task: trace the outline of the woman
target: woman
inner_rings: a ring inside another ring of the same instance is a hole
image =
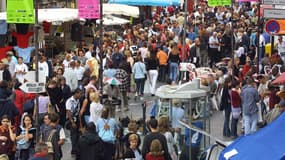
[[[144,92],[144,87],[146,76],[145,77],[146,71],[146,67],[144,63],[142,61],[142,57],[140,56],[137,57],[137,62],[135,63],[133,67],[133,71],[132,71],[133,73],[136,85],[136,95],[134,96],[140,95],[138,96],[143,96]]]
[[[233,87],[231,91],[231,106],[232,112],[231,129],[231,135],[234,139],[238,137],[237,130],[238,121],[240,117],[241,111],[241,104],[240,89],[240,85],[239,81],[234,81],[233,83]]]
[[[89,122],[93,122],[95,125],[100,117],[101,117],[103,106],[104,105],[100,104],[99,92],[92,92],[91,94],[90,92],[89,99],[91,100],[90,109],[90,117]]]
[[[147,66],[148,76],[149,74],[150,89],[151,95],[154,96],[155,94],[156,87],[156,83],[158,76],[158,70],[159,62],[157,57],[155,53],[151,53],[147,63],[148,64]]]
[[[172,159],[172,160],[176,160],[178,159],[176,154],[175,151],[174,146],[175,144],[174,139],[171,132],[170,131],[170,123],[168,119],[168,117],[164,116],[163,116],[159,118],[158,123],[158,127],[160,132],[166,137],[168,149],[168,153],[169,153]]]
[[[65,106],[67,99],[71,97],[71,95],[72,95],[70,86],[66,84],[66,80],[65,77],[61,76],[59,80],[60,82],[61,93],[62,99],[59,105],[59,110],[60,120],[59,124],[62,126],[66,125],[65,124],[66,118],[66,110]]]
[[[45,93],[39,93],[38,100],[39,105],[38,106],[39,118],[40,126],[43,122],[44,115],[48,112],[48,106],[50,102],[50,100],[49,96]],[[34,106],[33,118],[35,118],[37,112],[37,108],[35,107]],[[35,103],[33,104],[35,104],[38,102],[35,100],[34,99]]]
[[[177,80],[178,66],[180,62],[179,54],[179,50],[176,44],[173,44],[172,47],[171,51],[168,58],[169,68],[169,77],[173,84]]]
[[[81,129],[85,124],[89,123],[90,119],[90,106],[91,102],[90,98],[90,94],[95,92],[95,90],[94,89],[90,87],[90,89],[89,87],[86,91],[86,95],[82,103],[82,105],[79,115],[80,125]],[[85,121],[82,121],[83,120]]]
[[[147,153],[146,158],[146,160],[164,160],[164,154],[163,149],[161,143],[158,139],[153,139],[155,140],[152,140],[150,147],[150,151],[151,152]]]
[[[103,108],[101,116],[100,120],[99,118],[96,124],[97,128],[96,128],[99,135],[103,141],[104,149],[104,160],[111,160],[115,153],[115,131],[117,130],[117,126],[116,121],[114,118],[109,118],[109,109],[107,108]]]
[[[231,110],[231,98],[230,94],[231,84],[231,77],[227,77],[225,80],[223,89],[222,94],[220,108],[220,110],[224,110],[225,114],[225,117],[223,131],[223,136],[228,137],[230,137],[231,133],[230,130],[229,125]]]
[[[32,121],[32,117],[29,115],[24,115],[24,116],[22,120],[23,121],[21,126],[17,129],[16,137],[17,145],[17,152],[16,157],[17,155],[19,159],[24,160],[28,160],[33,155],[34,151],[34,142],[36,135],[36,130],[37,129],[33,128]]]
[[[58,79],[54,78],[55,79],[50,80],[46,89],[49,97],[50,97],[50,101],[52,112],[54,112],[58,113],[60,110],[59,111],[60,103],[63,101],[62,96],[62,91],[58,82]]]
[[[15,134],[13,129],[14,129],[11,125],[11,121],[6,114],[1,117],[0,135],[0,155],[4,154],[8,155],[9,159],[13,160],[14,159],[15,151],[15,147],[14,149],[15,143],[14,145],[16,135]]]
[[[142,160],[142,157],[141,152],[139,148],[138,142],[139,138],[137,134],[131,134],[128,139],[130,145],[129,146],[126,151],[124,155],[125,160]]]

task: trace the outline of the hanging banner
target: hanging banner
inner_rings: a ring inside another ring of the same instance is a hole
[[[8,0],[7,3],[7,11],[6,9],[7,15],[7,23],[18,23],[33,24],[35,23],[34,6],[33,0]]]
[[[231,0],[208,0],[208,5],[212,7],[219,6],[230,6],[231,4]]]
[[[100,18],[100,6],[99,1],[101,0],[78,0],[78,10],[79,16],[80,18],[91,19],[96,19]]]
[[[236,0],[236,2],[257,2],[259,0]]]

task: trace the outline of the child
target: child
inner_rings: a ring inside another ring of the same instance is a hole
[[[151,152],[147,153],[146,158],[146,160],[164,160],[164,151],[162,150],[162,146],[159,140],[157,139],[153,139],[155,140],[152,140],[150,147],[150,151]]]

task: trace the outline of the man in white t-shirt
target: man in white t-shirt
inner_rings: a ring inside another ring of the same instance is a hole
[[[24,58],[20,57],[18,59],[18,65],[17,63],[15,67],[15,71],[14,74],[15,72],[15,76],[19,81],[20,83],[24,83],[24,76],[28,71],[28,67],[27,65],[23,63],[23,59]]]
[[[283,62],[285,62],[285,41],[284,43],[283,38],[284,37],[280,36],[278,38],[277,44],[276,42],[278,52],[281,57]]]
[[[46,58],[43,56],[41,56],[39,61],[38,64],[39,75],[43,76],[47,78],[49,75],[49,69],[47,61],[46,63]]]

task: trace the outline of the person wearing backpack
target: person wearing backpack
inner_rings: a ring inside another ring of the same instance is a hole
[[[59,119],[57,114],[48,114],[49,124],[44,127],[41,127],[42,130],[40,131],[41,135],[39,136],[41,136],[40,141],[48,145],[48,160],[60,160],[61,155],[60,152],[60,139],[59,132],[57,128],[58,122]],[[43,121],[48,121],[46,120],[45,120]],[[46,119],[46,116],[45,117]]]
[[[151,132],[146,135],[144,139],[142,149],[142,153],[143,159],[145,159],[147,154],[150,152],[150,148],[151,144],[154,139],[158,139],[160,142],[162,146],[163,152],[164,160],[171,160],[171,158],[168,151],[167,141],[165,136],[159,132],[158,127],[158,123],[157,119],[153,118],[148,121],[148,127],[149,127]]]
[[[79,139],[79,144],[78,142],[79,150],[79,160],[95,160],[93,159],[100,160],[104,160],[104,148],[102,139],[99,137],[96,131],[96,127],[94,123],[92,122],[91,122],[87,124],[86,128],[87,132],[82,135]]]

